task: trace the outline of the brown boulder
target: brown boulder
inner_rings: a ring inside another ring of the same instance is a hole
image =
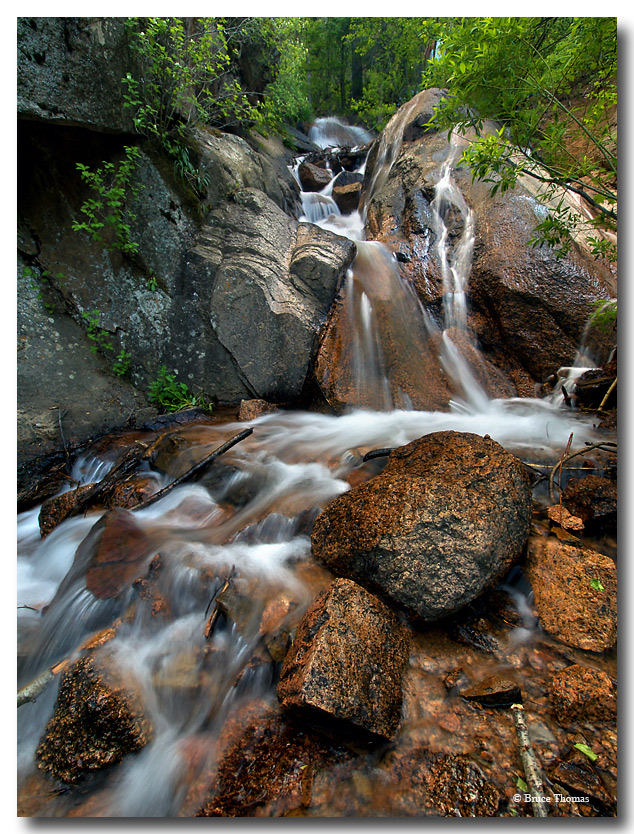
[[[80,498],[93,488],[93,484],[88,484],[65,492],[60,495],[55,496],[45,501],[42,505],[38,518],[41,535],[43,539],[47,535],[71,513]]]
[[[599,476],[590,474],[582,478],[575,477],[570,479],[562,494],[562,499],[568,509],[572,514],[581,518],[583,522],[591,527],[600,527],[615,529],[617,517],[617,485],[615,481]]]
[[[552,538],[545,539],[533,538],[529,545],[529,556],[524,570],[533,590],[536,613],[544,629],[567,645],[600,653],[614,645],[617,635],[617,576],[616,567],[612,559],[597,552],[563,543]]]
[[[129,753],[142,748],[148,741],[152,732],[151,726],[144,716],[139,698],[127,682],[122,680],[114,664],[101,665],[92,655],[84,655],[64,671],[53,715],[37,748],[38,767],[67,783],[75,783],[88,774],[118,763]]]
[[[334,186],[332,194],[333,198],[339,209],[342,214],[350,214],[358,208],[362,187],[361,181],[340,186]]]
[[[312,533],[312,554],[337,575],[347,576],[377,592],[425,620],[434,620],[459,610],[500,579],[521,554],[530,530],[532,501],[530,485],[520,461],[487,436],[449,431],[433,433],[392,451],[383,473],[334,499],[317,518]]]
[[[321,592],[306,613],[297,630],[295,639],[285,658],[278,687],[278,697],[283,707],[327,722],[333,719],[385,738],[392,737],[400,721],[402,700],[401,679],[409,657],[409,637],[397,617],[382,602],[355,583],[344,579],[337,579]]]
[[[566,724],[578,721],[585,722],[610,722],[616,720],[617,706],[616,695],[610,677],[604,672],[576,664],[563,669],[552,676],[551,699],[558,722]]]
[[[319,167],[312,163],[306,161],[301,163],[298,169],[298,174],[301,184],[303,190],[309,192],[319,192],[329,183],[332,178],[332,174],[328,170]]]
[[[467,700],[474,701],[489,706],[505,705],[520,702],[522,698],[520,688],[514,681],[502,678],[498,676],[492,676],[471,687],[460,692],[461,696]]]

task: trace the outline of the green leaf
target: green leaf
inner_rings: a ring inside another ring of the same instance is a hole
[[[605,589],[600,580],[596,578],[594,578],[590,580],[590,587],[594,589],[595,590],[601,591],[605,591]]]
[[[599,757],[591,749],[591,748],[586,745],[582,743],[575,743],[574,748],[578,750],[588,757],[593,763]]]
[[[517,777],[516,782],[516,786],[521,790],[524,792],[528,792],[528,787],[526,783],[521,777]]]

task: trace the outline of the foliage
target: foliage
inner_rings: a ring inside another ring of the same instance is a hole
[[[615,259],[615,247],[609,236],[616,231],[616,130],[613,122],[617,98],[616,75],[617,44],[615,18],[458,18],[445,20],[437,56],[427,64],[423,84],[449,88],[449,93],[433,120],[436,126],[475,131],[476,137],[461,160],[471,166],[474,176],[491,184],[492,193],[510,189],[520,177],[530,177],[539,183],[539,199],[552,203],[550,215],[536,227],[532,245],[557,247],[561,253],[569,250],[576,233],[590,231],[593,250],[596,256]],[[594,216],[586,221],[561,198],[564,188],[582,197]],[[491,132],[485,130],[485,121],[494,120],[502,127]]]
[[[607,300],[599,300],[594,303],[595,311],[590,317],[590,323],[598,330],[604,334],[608,334],[614,329],[617,319],[617,303],[615,299]]]
[[[94,309],[90,312],[82,311],[82,317],[86,323],[86,330],[87,336],[91,343],[89,351],[95,354],[100,353],[107,357],[110,352],[114,350],[110,335],[100,324],[101,313],[98,309]],[[129,376],[131,355],[122,348],[113,361],[113,373],[119,377]]]
[[[578,750],[588,757],[593,763],[599,757],[591,749],[588,745],[581,743],[574,744],[574,748]]]
[[[127,254],[136,254],[139,245],[130,239],[130,223],[134,221],[135,217],[126,206],[126,200],[131,195],[136,195],[139,191],[130,183],[140,155],[140,149],[135,146],[125,146],[125,157],[118,164],[106,160],[99,169],[93,171],[83,163],[76,164],[82,178],[91,188],[95,196],[85,201],[80,209],[87,219],[83,222],[73,221],[72,229],[76,231],[87,231],[94,241],[102,242],[110,251],[118,249]],[[104,232],[109,229],[113,231],[114,237],[104,241]]]
[[[51,275],[47,270],[39,270],[34,269],[29,266],[25,266],[23,270],[23,275],[25,279],[29,280],[31,288],[37,292],[37,298],[41,300],[47,312],[51,314],[55,312],[55,306],[44,298],[44,292],[47,286],[52,286]],[[58,272],[54,277],[61,282],[64,280],[64,273]]]
[[[594,578],[590,580],[590,586],[593,590],[597,590],[602,592],[605,591],[605,588],[599,579],[595,578]]]
[[[185,383],[176,381],[175,375],[168,372],[164,364],[160,369],[158,377],[150,383],[148,391],[148,398],[168,412],[175,412],[187,408],[198,407],[211,412],[212,404],[204,399],[203,395],[193,394]]]

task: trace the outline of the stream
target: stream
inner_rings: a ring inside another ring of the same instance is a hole
[[[573,434],[572,451],[606,436],[597,432],[597,418],[565,408],[559,392],[546,399],[492,399],[480,385],[452,335],[459,331],[469,344],[467,321],[468,280],[474,241],[474,218],[451,177],[458,150],[453,148],[439,174],[434,202],[435,234],[445,287],[443,323],[435,322],[400,275],[398,263],[381,243],[365,240],[363,210],[342,216],[332,197],[332,183],[320,193],[302,194],[304,219],[357,241],[358,254],[344,282],[346,352],[353,382],[349,409],[341,415],[283,410],[243,422],[230,410],[178,428],[178,448],[160,466],[144,465],[156,491],[241,431],[254,430],[195,481],[178,486],[145,509],[132,510],[132,535],[140,538],[131,569],[135,577],[157,575],[154,590],[133,581],[117,594],[93,593],[83,559],[74,556],[104,511],[70,517],[41,539],[37,506],[18,516],[18,687],[23,686],[78,651],[92,636],[107,633],[100,648],[102,658],[135,692],[154,731],[147,745],[78,785],[66,787],[36,767],[36,750],[53,711],[61,676],[56,674],[41,694],[18,709],[18,778],[20,814],[30,816],[174,817],[194,815],[205,802],[229,732],[250,709],[255,716],[280,714],[275,691],[279,664],[262,661],[261,619],[265,611],[285,634],[292,634],[314,597],[333,577],[311,558],[310,529],[317,514],[331,499],[380,471],[386,459],[364,460],[367,451],[403,445],[430,432],[449,430],[488,435],[526,462],[556,464]],[[467,614],[414,633],[400,731],[387,748],[351,744],[315,773],[310,800],[280,811],[305,817],[410,816],[417,812],[406,763],[408,752],[422,744],[434,751],[469,755],[496,784],[506,802],[517,789],[518,767],[512,723],[507,714],[475,710],[442,683],[450,671],[460,669],[472,682],[491,674],[510,675],[524,690],[534,746],[544,765],[554,761],[570,731],[554,722],[547,697],[547,678],[572,662],[588,663],[616,678],[616,649],[599,655],[563,646],[542,631],[531,609],[531,590],[520,568],[513,568],[489,608],[472,606]],[[448,412],[417,411],[399,381],[390,377],[390,349],[417,360],[424,335],[434,331],[440,336],[439,360],[455,392]],[[71,477],[81,485],[99,482],[132,444],[157,440],[160,431],[114,436],[94,445],[75,461]],[[310,137],[318,146],[364,143],[369,137],[362,130],[324,119]],[[222,615],[210,636],[204,635],[212,601],[230,576],[235,595],[228,602],[233,617]],[[378,178],[386,177],[401,144],[397,126],[382,148],[367,203]],[[449,246],[443,218],[449,207],[463,216],[462,237]],[[535,493],[534,535],[544,529],[548,497],[543,484]],[[614,558],[614,541],[588,544]]]

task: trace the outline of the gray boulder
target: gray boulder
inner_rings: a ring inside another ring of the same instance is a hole
[[[351,578],[420,618],[429,622],[456,612],[497,582],[521,555],[530,531],[532,501],[529,481],[521,462],[488,437],[448,431],[430,434],[392,451],[383,473],[334,499],[317,518],[312,533],[312,555],[337,575]]]

